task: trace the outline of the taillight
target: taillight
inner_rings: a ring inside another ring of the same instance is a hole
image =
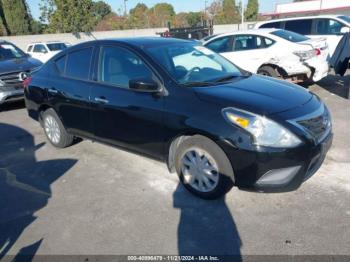
[[[321,55],[321,51],[318,47],[316,50],[315,48],[315,55],[317,56]]]
[[[28,87],[32,80],[32,77],[28,76],[30,77],[25,78],[22,83],[24,88],[28,88]]]

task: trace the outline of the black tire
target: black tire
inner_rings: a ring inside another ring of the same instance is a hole
[[[48,109],[42,113],[43,126],[45,134],[49,142],[54,146],[58,148],[64,148],[69,146],[73,144],[74,136],[67,133],[67,132],[60,119],[54,110],[50,108],[51,109]],[[56,142],[51,139],[50,138],[46,130],[45,126],[46,120],[47,122],[48,117],[52,117],[57,123],[60,134],[58,141]]]
[[[230,162],[223,150],[213,141],[203,136],[196,135],[186,139],[180,144],[175,153],[175,167],[180,180],[186,189],[195,195],[201,198],[206,199],[215,199],[219,198],[223,196],[233,187],[234,183],[234,173]],[[186,153],[190,151],[194,148],[198,148],[208,153],[211,157],[215,161],[218,168],[218,175],[219,179],[215,188],[208,192],[203,192],[196,189],[186,182],[182,173],[182,160]]]
[[[279,76],[275,69],[273,67],[269,66],[261,66],[263,67],[259,68],[258,73],[257,71],[258,74],[267,76],[275,78],[279,78]]]

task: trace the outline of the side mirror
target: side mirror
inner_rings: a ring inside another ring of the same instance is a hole
[[[160,90],[158,85],[154,80],[150,79],[133,79],[129,81],[129,88],[132,90],[143,92],[148,92],[152,93],[159,92],[159,90]]]
[[[341,34],[345,34],[350,32],[350,28],[345,26],[341,28],[340,32]]]

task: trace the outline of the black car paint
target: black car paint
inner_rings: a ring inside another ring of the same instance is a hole
[[[315,95],[293,84],[269,78],[254,75],[237,77],[233,81],[209,87],[196,87],[188,88],[178,85],[159,64],[152,60],[144,50],[147,46],[171,44],[173,41],[187,43],[187,41],[155,38],[137,38],[133,39],[105,40],[89,42],[72,47],[55,56],[38,72],[33,77],[31,84],[25,89],[26,104],[30,117],[40,121],[40,112],[49,107],[54,109],[60,117],[68,132],[79,136],[129,149],[170,163],[170,170],[172,161],[168,159],[170,146],[178,137],[200,134],[210,138],[220,146],[228,156],[235,173],[235,184],[240,187],[257,187],[256,181],[269,170],[298,165],[302,166],[297,176],[289,183],[276,188],[270,187],[262,188],[266,190],[274,189],[285,191],[295,189],[303,182],[312,162],[321,163],[332,141],[332,133],[321,143],[317,144],[300,129],[287,122],[287,120],[297,118],[318,108],[322,103]],[[98,52],[101,45],[111,45],[120,46],[132,51],[142,58],[152,70],[161,90],[156,93],[145,93],[111,86],[96,82]],[[240,128],[228,123],[222,115],[222,108],[234,107],[250,111],[257,114],[266,116],[293,131],[304,143],[296,148],[284,149],[258,147],[251,143],[249,134]],[[88,81],[83,81],[60,76],[53,61],[67,53],[85,47],[94,47],[92,67]],[[108,105],[96,101],[95,98],[103,98],[109,101]]]

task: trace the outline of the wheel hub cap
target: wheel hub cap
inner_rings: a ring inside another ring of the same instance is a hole
[[[59,126],[56,120],[51,116],[47,116],[45,120],[45,126],[44,124],[45,131],[48,137],[52,143],[57,144],[59,143],[60,139],[60,131]]]
[[[182,159],[182,163],[181,170],[184,177],[184,182],[188,184],[195,189],[201,192],[208,192],[213,190],[217,185],[219,181],[219,174],[216,162],[208,153],[202,150],[198,149],[192,149],[185,153]]]

